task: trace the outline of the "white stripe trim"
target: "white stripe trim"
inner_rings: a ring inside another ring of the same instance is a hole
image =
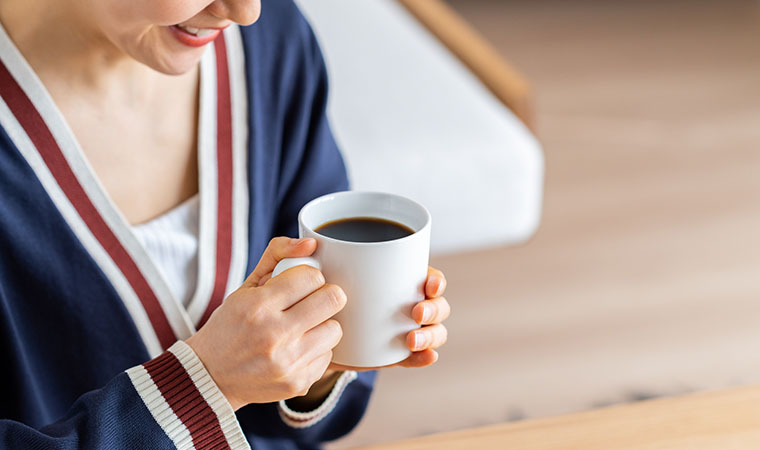
[[[188,429],[173,411],[160,392],[151,377],[142,365],[138,365],[129,369],[126,371],[134,387],[151,414],[167,435],[178,449],[194,449],[192,437]]]
[[[209,303],[215,281],[216,263],[217,216],[218,212],[217,157],[216,135],[217,125],[217,96],[215,46],[208,44],[200,62],[199,128],[198,155],[200,202],[198,277],[196,291],[187,307],[187,311],[192,324],[198,324]]]
[[[88,228],[79,214],[63,192],[34,145],[5,102],[0,98],[0,123],[32,169],[49,196],[68,225],[87,251],[107,277],[127,309],[148,352],[152,356],[156,356],[162,352],[162,348],[148,316],[142,304],[130,284],[108,254]],[[6,54],[7,49],[0,47],[0,54]],[[5,43],[0,38],[0,46]]]
[[[284,423],[294,428],[304,428],[311,427],[326,417],[336,407],[345,388],[353,381],[357,379],[358,375],[356,371],[345,371],[338,379],[330,393],[321,405],[317,408],[309,412],[297,412],[288,407],[285,400],[281,400],[278,405],[278,409],[280,416]]]
[[[207,403],[212,409],[216,415],[229,446],[233,449],[251,449],[238,422],[233,409],[193,350],[184,341],[178,341],[168,350],[176,356]]]
[[[245,278],[248,264],[248,231],[249,209],[248,163],[248,114],[245,57],[241,31],[237,25],[229,26],[224,32],[227,48],[230,82],[232,117],[233,172],[232,251],[228,283],[226,287],[225,296],[241,286]]]

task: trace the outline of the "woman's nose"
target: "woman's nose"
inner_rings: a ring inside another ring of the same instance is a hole
[[[241,25],[249,25],[257,21],[260,15],[261,9],[261,0],[217,0],[208,6],[214,16],[230,20]]]

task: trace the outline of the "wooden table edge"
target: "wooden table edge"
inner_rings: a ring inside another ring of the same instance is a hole
[[[760,449],[760,386],[747,386],[719,390],[699,392],[595,409],[571,414],[548,417],[435,434],[394,442],[362,447],[366,450],[398,449],[499,448],[512,448],[522,450],[543,450],[650,449],[659,448],[691,450],[711,449],[722,450],[747,449]]]

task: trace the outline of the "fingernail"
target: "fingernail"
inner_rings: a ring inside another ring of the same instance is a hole
[[[442,295],[443,285],[443,280],[439,279],[438,280],[438,285],[435,293],[435,297],[438,297]]]
[[[291,245],[293,246],[297,246],[305,242],[309,238],[298,238],[300,239],[295,239],[291,241]]]
[[[424,323],[429,323],[433,318],[434,313],[433,312],[431,307],[429,306],[423,306],[422,321]]]
[[[416,332],[414,338],[414,346],[415,350],[421,350],[425,348],[427,344],[427,337],[425,333],[423,332]]]

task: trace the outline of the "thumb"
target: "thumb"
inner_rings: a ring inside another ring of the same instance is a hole
[[[258,287],[264,280],[269,278],[276,265],[285,258],[310,256],[316,250],[317,244],[316,240],[312,238],[295,239],[286,237],[276,237],[270,241],[256,267],[243,284],[243,286],[252,287]]]

